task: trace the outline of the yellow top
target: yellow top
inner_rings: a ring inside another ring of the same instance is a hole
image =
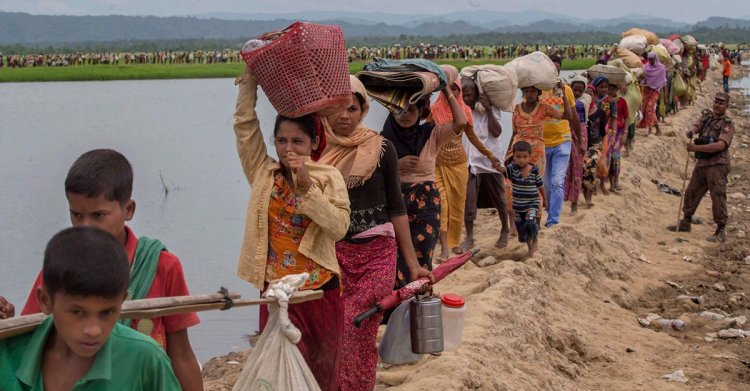
[[[550,118],[544,122],[543,129],[545,147],[553,147],[561,144],[567,141],[571,141],[571,129],[568,120],[564,119],[559,120]],[[563,101],[562,96],[556,96],[551,89],[543,92],[538,101],[552,106],[556,111],[563,112]],[[576,101],[571,88],[566,83],[565,88],[565,92],[568,102],[571,107],[572,112],[575,112],[575,103]]]
[[[255,110],[257,98],[257,81],[248,73],[237,78],[236,83],[240,86],[234,117],[234,127],[238,152],[242,167],[251,189],[247,210],[245,229],[238,267],[238,276],[262,290],[265,279],[269,245],[269,235],[268,216],[271,193],[274,186],[274,173],[280,169],[280,164],[268,155]],[[335,242],[345,237],[350,221],[350,212],[348,192],[340,172],[334,167],[309,161],[305,165],[313,183],[307,193],[303,195],[296,212],[311,219],[310,223],[300,240],[298,249],[299,253],[309,258],[319,265],[336,274],[341,274],[335,252]]]

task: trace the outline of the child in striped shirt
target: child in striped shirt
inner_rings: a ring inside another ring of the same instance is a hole
[[[512,184],[512,204],[515,215],[515,223],[520,243],[526,243],[528,247],[528,256],[533,256],[538,247],[538,234],[540,219],[540,205],[545,208],[547,203],[544,193],[542,176],[537,166],[529,163],[531,151],[531,145],[523,140],[513,144],[513,162],[505,168],[504,172]]]

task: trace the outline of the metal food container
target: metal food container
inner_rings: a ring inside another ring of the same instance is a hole
[[[410,302],[410,324],[411,348],[413,353],[418,354],[429,354],[442,352],[444,348],[442,321],[442,302],[439,297],[431,296],[425,296],[417,299]]]

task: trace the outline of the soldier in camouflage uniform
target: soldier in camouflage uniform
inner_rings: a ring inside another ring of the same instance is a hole
[[[729,150],[734,132],[732,120],[725,115],[729,102],[729,94],[720,91],[715,97],[712,110],[704,110],[700,119],[687,131],[687,135],[691,140],[694,135],[698,137],[687,145],[688,151],[696,154],[697,162],[684,195],[683,218],[677,227],[673,226],[668,227],[671,231],[690,232],[692,218],[706,192],[710,192],[712,203],[713,220],[718,225],[715,233],[706,239],[711,242],[724,242],[726,238],[725,228],[728,220],[728,213],[726,191],[728,175],[730,171],[730,159]]]

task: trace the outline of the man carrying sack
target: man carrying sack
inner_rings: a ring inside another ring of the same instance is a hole
[[[683,217],[678,226],[671,226],[667,228],[673,231],[690,232],[692,217],[706,192],[710,190],[713,216],[717,228],[714,234],[706,239],[710,242],[724,242],[726,238],[725,228],[728,218],[728,211],[726,197],[727,178],[730,171],[730,160],[729,149],[734,132],[732,120],[725,115],[729,102],[729,94],[719,91],[715,96],[712,110],[704,110],[700,119],[687,131],[687,135],[691,140],[694,135],[698,137],[687,145],[687,150],[695,153],[697,161],[688,186],[684,194]]]

